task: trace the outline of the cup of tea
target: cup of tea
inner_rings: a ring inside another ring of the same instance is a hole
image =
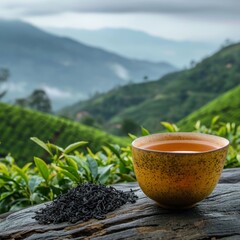
[[[137,180],[143,192],[150,198],[158,203],[161,207],[171,209],[180,209],[191,208],[198,202],[209,196],[215,187],[219,179],[225,163],[229,142],[227,139],[217,136],[199,133],[194,133],[178,132],[176,133],[159,133],[137,138],[132,143],[133,164]]]

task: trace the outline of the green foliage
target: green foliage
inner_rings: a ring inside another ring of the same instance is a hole
[[[87,182],[110,184],[124,182],[136,181],[132,161],[131,146],[121,147],[119,145],[110,143],[101,146],[101,150],[95,152],[89,148],[86,141],[75,142],[64,148],[49,142],[44,142],[35,137],[30,139],[48,154],[43,157],[34,157],[35,167],[32,163],[28,163],[21,167],[17,164],[10,154],[0,160],[0,213],[12,210],[16,210],[31,205],[36,204],[54,199],[55,197],[80,183]],[[198,132],[217,135],[227,138],[230,142],[229,152],[228,153],[225,168],[234,167],[240,167],[240,125],[233,123],[222,123],[217,115],[211,121],[209,125],[205,125],[198,121],[193,127],[193,131]],[[181,131],[181,129],[174,124],[166,122],[160,122],[166,131],[173,132]],[[148,130],[142,127],[142,135],[145,136],[150,134]],[[137,137],[129,133],[132,140]]]
[[[141,131],[143,136],[146,136],[150,134],[148,130],[146,128],[142,127],[141,126]]]
[[[217,116],[212,119],[210,126],[203,125],[199,120],[195,125],[195,131],[198,132],[216,135],[221,136],[227,138],[230,142],[230,144],[226,162],[225,164],[225,168],[238,167],[240,167],[240,125],[238,125],[234,123],[224,123],[220,121],[218,116]]]
[[[15,100],[15,104],[20,106],[47,113],[51,113],[52,111],[51,103],[50,99],[45,91],[41,89],[36,89],[38,90],[34,90],[32,94],[28,97]]]
[[[206,105],[195,111],[183,119],[178,123],[182,130],[187,131],[192,130],[192,127],[197,120],[200,119],[202,123],[206,124],[211,121],[212,118],[217,115],[225,122],[234,122],[240,125],[240,85],[220,96],[212,101]]]
[[[94,151],[98,151],[105,142],[110,142],[119,144],[122,146],[127,146],[127,139],[115,137],[104,132],[84,125],[76,122],[55,116],[42,113],[18,107],[0,103],[0,139],[1,143],[0,150],[0,156],[6,156],[9,152],[16,159],[18,164],[22,166],[31,159],[32,159],[33,153],[40,158],[47,154],[29,139],[33,136],[37,136],[44,142],[48,141],[52,143],[63,147],[80,140],[89,142],[88,146]]]
[[[85,125],[97,128],[101,128],[101,123],[100,125],[99,121],[92,117],[87,115],[88,116],[84,116],[81,120],[80,118],[80,123],[84,124]]]
[[[123,119],[121,126],[121,130],[123,135],[126,135],[131,132],[131,133],[135,134],[139,131],[139,127],[137,123],[136,125],[136,122],[131,119]]]
[[[136,181],[133,169],[130,146],[122,148],[118,145],[110,144],[103,146],[101,151],[94,153],[87,147],[87,153],[76,151],[81,147],[88,143],[83,141],[71,144],[65,148],[49,143],[45,143],[35,137],[31,139],[47,152],[50,158],[50,162],[34,156],[35,168],[30,168],[33,163],[28,163],[21,168],[16,164],[14,159],[9,154],[4,158],[0,159],[0,213],[17,210],[27,206],[51,200],[60,194],[65,192],[80,183],[89,182],[108,184],[116,183],[126,181]]]
[[[175,132],[179,131],[179,128],[174,124],[167,122],[161,122],[161,125],[169,132]]]

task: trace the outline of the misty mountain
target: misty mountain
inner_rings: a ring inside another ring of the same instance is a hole
[[[20,21],[10,21],[0,20],[0,67],[6,67],[10,70],[11,76],[9,80],[7,98],[5,100],[28,96],[35,88],[44,88],[53,102],[53,107],[58,108],[88,97],[96,92],[104,92],[116,86],[123,85],[130,81],[135,82],[139,82],[143,81],[145,76],[152,79],[156,79],[176,69],[174,66],[164,62],[155,63],[147,61],[142,61],[130,59],[93,47],[82,44],[69,38],[55,36],[39,29],[33,26]]]
[[[68,36],[83,43],[85,43],[96,47],[100,47],[106,50],[114,52],[123,56],[131,58],[144,59],[152,61],[159,61],[163,60],[171,63],[179,67],[188,66],[192,60],[199,61],[216,51],[219,47],[218,44],[202,42],[188,41],[176,41],[162,38],[145,33],[145,32],[128,29],[120,28],[115,29],[111,28],[107,28],[98,30],[72,29],[68,28],[48,28],[47,31],[62,36]]]
[[[168,74],[157,81],[152,81],[141,83],[126,85],[91,98],[85,101],[80,101],[71,106],[64,108],[59,114],[78,120],[79,113],[87,114],[104,125],[109,132],[111,125],[114,131],[115,126],[121,124],[126,120],[132,120],[140,126],[143,126],[152,131],[157,131],[160,127],[160,121],[177,122],[227,91],[240,85],[240,73],[239,69],[240,63],[240,43],[236,43],[223,48],[211,56],[202,61],[192,68]],[[239,105],[234,102],[240,102],[240,97],[236,94],[230,96],[228,100],[228,104],[232,103],[235,107]],[[222,112],[230,108],[225,106],[222,99],[218,104],[214,104],[216,109],[222,107]],[[211,112],[204,111],[204,115],[214,116],[211,108]],[[204,116],[199,115],[201,120]],[[232,115],[229,115],[228,121]],[[231,118],[235,121],[236,118]]]

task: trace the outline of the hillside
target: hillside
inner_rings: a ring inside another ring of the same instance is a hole
[[[235,122],[236,124],[240,124],[240,85],[218,97],[209,103],[192,113],[183,119],[178,123],[178,126],[184,131],[189,131],[193,130],[193,127],[196,122],[200,119],[202,124],[209,124],[214,116],[219,116],[221,121],[226,122]]]
[[[87,101],[79,102],[70,107],[64,109],[60,114],[75,118],[77,113],[83,111],[87,112],[96,119],[100,119],[107,124],[108,130],[110,124],[121,123],[123,119],[131,119],[140,125],[142,125],[153,131],[159,129],[159,121],[165,121],[176,122],[207,103],[223,93],[240,84],[240,73],[239,69],[240,59],[240,44],[235,44],[224,48],[210,57],[199,63],[193,68],[169,74],[156,81],[130,85],[118,88],[105,94],[98,95]]]
[[[41,148],[31,141],[29,137],[37,137],[45,142],[49,141],[58,145],[64,147],[74,142],[81,141],[88,141],[89,143],[87,146],[91,148],[93,151],[100,150],[102,145],[107,142],[110,143],[115,143],[124,144],[126,140],[121,138],[122,139],[109,135],[104,132],[66,119],[29,110],[23,109],[22,108],[0,103],[0,156],[6,156],[9,152],[20,163],[31,161],[35,155],[41,157],[44,153]]]
[[[104,92],[118,85],[123,85],[130,81],[139,82],[143,81],[144,76],[154,79],[158,78],[169,72],[174,71],[176,68],[166,62],[158,63],[129,59],[110,52],[86,45],[68,38],[54,36],[26,23],[18,21],[10,21],[0,20],[0,67],[5,67],[9,68],[11,75],[9,83],[7,98],[12,100],[13,99],[30,95],[34,88],[44,88],[50,96],[55,108],[62,107],[88,97],[95,92]]]

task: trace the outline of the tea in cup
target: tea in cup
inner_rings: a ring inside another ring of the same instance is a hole
[[[227,139],[209,134],[195,133],[178,132],[176,133],[162,133],[149,135],[135,139],[132,144],[133,164],[137,180],[143,192],[150,198],[157,202],[161,207],[166,208],[181,209],[193,207],[198,202],[210,195],[215,187],[219,179],[225,163],[229,142]]]

